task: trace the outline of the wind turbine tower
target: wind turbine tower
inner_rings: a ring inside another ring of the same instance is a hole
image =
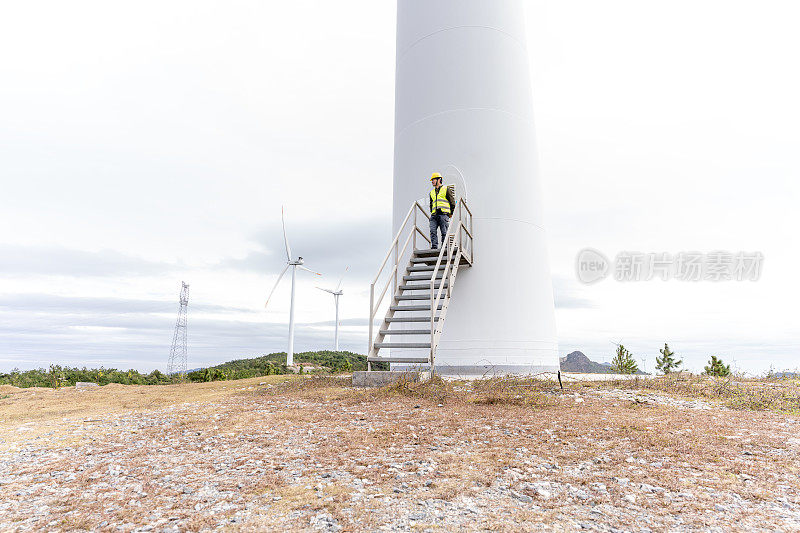
[[[344,273],[338,283],[335,290],[325,289],[327,288],[316,287],[321,290],[329,293],[334,296],[335,310],[335,351],[339,352],[339,297],[343,295],[343,291],[341,289],[342,282],[344,277]],[[345,274],[349,268],[349,266],[345,270]]]
[[[283,276],[290,267],[292,268],[291,281],[291,293],[289,323],[287,355],[286,363],[288,367],[293,365],[294,343],[294,328],[295,294],[296,271],[298,268],[319,276],[320,274],[311,270],[304,266],[304,261],[302,255],[293,260],[291,250],[286,233],[283,207],[282,209],[282,225],[286,256],[286,265],[280,274],[265,303],[266,308],[273,294],[277,288]]]
[[[524,374],[559,371],[559,362],[553,298],[536,157],[531,84],[523,1],[519,0],[404,0],[397,2],[397,26],[394,151],[393,232],[400,231],[409,206],[430,192],[430,175],[455,166],[463,178],[456,196],[467,199],[474,223],[474,263],[459,274],[436,353],[436,371],[446,374]],[[413,350],[392,347],[391,357],[411,355]]]

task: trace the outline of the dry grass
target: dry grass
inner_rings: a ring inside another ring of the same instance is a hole
[[[542,380],[510,377],[502,377],[464,382],[444,380],[438,376],[434,376],[429,380],[420,383],[402,379],[391,385],[379,390],[379,395],[390,397],[398,395],[423,400],[442,405],[446,403],[460,405],[467,404],[482,405],[541,407],[551,407],[557,404],[556,398],[563,393],[555,382]]]
[[[422,399],[438,404],[443,404],[448,401],[453,402],[464,399],[455,391],[455,386],[453,382],[444,381],[441,377],[434,375],[429,380],[421,382],[414,382],[407,379],[403,378],[388,386],[378,389],[378,394],[385,397],[402,396],[409,398]]]
[[[5,443],[41,435],[66,420],[80,420],[89,425],[98,417],[104,417],[110,414],[155,409],[174,404],[214,401],[240,393],[242,388],[255,387],[260,383],[279,385],[285,382],[298,380],[298,376],[286,375],[277,375],[233,381],[166,385],[136,386],[113,384],[82,391],[72,387],[55,390],[47,388],[19,388],[6,385],[0,386],[0,433],[4,434]],[[26,426],[24,431],[17,431],[20,425]]]
[[[766,410],[791,413],[800,413],[800,381],[793,379],[770,380],[739,377],[735,376],[721,377],[699,376],[681,373],[677,373],[648,379],[635,378],[628,380],[616,380],[601,382],[595,386],[602,386],[623,389],[638,389],[651,390],[668,393],[690,398],[701,398],[716,401],[732,409],[761,411]]]
[[[317,393],[321,390],[333,390],[351,386],[351,377],[348,375],[338,375],[322,374],[320,375],[313,375],[293,376],[294,379],[290,379],[282,380],[273,387],[269,388],[261,388],[257,390],[255,394],[273,396],[296,393],[308,393],[313,391],[313,395]]]
[[[102,387],[84,390],[79,390],[74,387],[62,388],[57,390],[37,387],[24,389],[5,385],[0,387],[3,397],[0,401],[0,420],[11,422],[23,421],[27,422],[79,414],[83,416],[98,412],[105,413],[116,409],[125,410],[152,409],[176,403],[210,401],[237,393],[239,389],[257,385],[261,383],[276,384],[299,379],[295,375],[276,375],[232,381],[201,383],[188,383],[169,385],[133,386],[117,384],[109,384]]]
[[[645,482],[671,492],[694,491],[698,496],[690,502],[666,501],[659,496],[638,496],[636,508],[649,514],[652,529],[670,529],[669,516],[681,515],[684,529],[720,526],[709,519],[717,500],[709,490],[734,492],[751,502],[772,501],[779,485],[797,487],[798,451],[787,442],[796,427],[787,423],[790,417],[767,410],[754,411],[745,418],[717,409],[691,411],[598,395],[596,389],[608,384],[578,384],[561,391],[556,383],[521,379],[497,379],[455,383],[436,378],[424,383],[400,382],[382,389],[353,389],[345,378],[276,376],[242,381],[160,387],[118,386],[80,393],[73,391],[38,391],[33,395],[10,391],[14,405],[0,404],[0,430],[5,436],[30,419],[54,432],[50,446],[67,445],[78,453],[105,458],[80,471],[74,486],[75,494],[92,487],[112,463],[125,465],[127,478],[143,485],[145,509],[126,504],[131,495],[111,492],[103,502],[76,498],[50,512],[58,516],[74,510],[62,527],[95,529],[102,515],[111,522],[144,524],[151,509],[170,509],[159,514],[180,517],[180,529],[212,528],[233,510],[215,514],[162,478],[177,466],[185,466],[180,482],[196,492],[207,482],[240,498],[256,510],[245,525],[230,525],[236,530],[309,528],[309,513],[329,512],[348,531],[377,530],[424,499],[456,503],[466,498],[479,499],[503,484],[523,493],[522,482],[546,481],[562,487],[573,486],[586,491],[588,499],[577,503],[563,493],[534,501],[540,509],[534,513],[509,497],[486,506],[467,529],[481,527],[513,531],[550,521],[556,529],[573,529],[566,520],[597,504],[626,509],[625,492]],[[82,437],[80,443],[54,440],[71,429],[60,421],[67,416],[85,426],[94,418],[109,420],[122,415],[137,425]],[[732,396],[718,383],[680,385],[677,389],[664,380],[619,383],[618,388],[640,388],[720,399]],[[49,471],[72,471],[77,464],[61,456],[51,461],[24,462],[14,466],[15,473],[45,476]],[[752,522],[769,529],[773,516],[754,514]],[[605,524],[624,529],[629,526],[623,519],[608,518]],[[40,447],[47,445],[23,431],[19,436]],[[591,489],[598,482],[615,490],[604,494]],[[120,509],[106,514],[103,506],[115,500]],[[45,485],[29,498],[47,498]],[[364,494],[358,494],[352,480],[363,482]],[[631,480],[627,486],[617,485],[618,477]],[[230,464],[223,470],[216,467],[224,458]],[[320,473],[336,473],[335,477],[321,478]],[[690,387],[706,387],[700,394]]]

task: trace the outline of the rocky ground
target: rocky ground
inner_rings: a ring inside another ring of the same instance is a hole
[[[800,531],[800,417],[776,413],[727,410],[699,400],[582,385],[562,391],[545,387],[528,394],[472,394],[475,383],[451,385],[449,391],[395,390],[357,390],[331,382],[297,378],[286,384],[262,378],[202,385],[209,394],[197,396],[190,385],[163,387],[129,387],[125,401],[110,386],[88,391],[0,390],[0,531],[54,530],[153,531],[282,529],[335,531],[414,530],[765,531]]]

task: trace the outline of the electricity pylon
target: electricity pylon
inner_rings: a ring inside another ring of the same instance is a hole
[[[187,371],[187,312],[189,293],[189,285],[182,281],[182,286],[180,294],[180,302],[173,340],[167,367],[167,374],[171,376],[179,373],[181,380],[184,379]]]

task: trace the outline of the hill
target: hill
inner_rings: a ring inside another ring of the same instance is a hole
[[[157,369],[146,375],[134,369],[126,370],[100,367],[92,369],[51,365],[49,370],[44,368],[22,371],[15,369],[8,373],[0,373],[0,385],[9,385],[22,388],[35,387],[48,387],[56,389],[67,386],[74,386],[76,382],[90,382],[106,385],[112,383],[130,385],[154,385],[165,384],[175,381],[176,377],[163,374]],[[200,382],[257,377],[268,375],[292,373],[294,371],[286,367],[286,352],[278,352],[259,357],[238,359],[206,368],[196,368],[186,373],[189,381]],[[366,356],[346,351],[337,352],[324,350],[305,352],[295,354],[295,364],[310,366],[306,371],[324,370],[335,371],[366,370]],[[383,363],[373,365],[374,369],[383,370]]]
[[[222,379],[239,379],[269,375],[291,373],[286,366],[286,352],[278,352],[254,358],[246,358],[233,360],[217,365],[189,372],[187,376],[190,381],[210,381]],[[351,352],[322,350],[296,353],[294,355],[295,366],[309,366],[330,371],[343,371],[366,370],[366,356]],[[383,369],[378,367],[382,364],[376,364],[373,369]]]
[[[611,373],[612,369],[610,365],[598,363],[590,360],[586,355],[579,351],[574,351],[561,359],[560,369],[564,372],[587,373]]]

